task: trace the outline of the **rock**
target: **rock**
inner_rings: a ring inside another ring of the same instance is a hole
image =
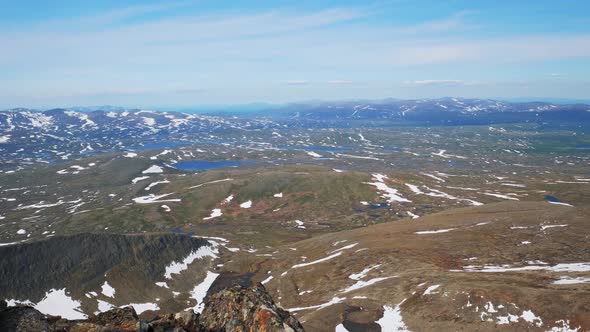
[[[47,317],[36,309],[28,306],[17,306],[4,309],[5,310],[0,311],[0,331],[7,332],[36,331],[51,331]]]
[[[125,331],[136,331],[140,326],[138,317],[133,307],[129,306],[130,307],[119,308],[113,309],[99,314],[95,316],[91,316],[88,320],[88,322],[99,326],[104,326],[113,329]]]
[[[205,302],[205,308],[200,317],[200,322],[206,329],[216,331],[229,331],[242,332],[251,331],[274,332],[285,332],[289,331],[300,332],[304,331],[302,326],[295,317],[288,312],[276,306],[272,298],[268,293],[263,285],[260,283],[252,287],[246,288],[239,286],[224,289],[215,294],[211,295]]]
[[[92,316],[85,320],[67,320],[45,315],[34,308],[26,306],[10,307],[0,311],[0,332],[23,332],[36,331],[59,332],[99,332],[116,331],[153,332],[247,332],[251,331],[270,332],[304,332],[303,328],[296,318],[277,306],[262,284],[258,284],[250,288],[246,288],[238,286],[225,289],[211,296],[205,303],[204,313],[200,315],[191,310],[185,311],[154,318],[150,322],[139,319],[133,307],[117,308]]]
[[[152,326],[148,323],[144,321],[138,321],[136,324],[136,331],[139,332],[152,332],[153,330]]]
[[[152,329],[149,331],[160,332],[176,331],[181,332],[207,332],[201,326],[199,322],[199,315],[194,313],[193,309],[181,312],[175,314],[171,314],[166,317],[153,320],[149,323]]]

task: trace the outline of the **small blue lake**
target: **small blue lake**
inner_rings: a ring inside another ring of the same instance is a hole
[[[216,161],[194,160],[189,160],[187,161],[183,161],[172,164],[175,168],[182,170],[189,171],[197,171],[214,169],[228,167],[235,167],[241,165],[249,164],[253,164],[253,162],[245,161]]]
[[[373,204],[368,207],[371,209],[378,209],[383,208],[388,206],[388,203],[376,203],[378,204]]]
[[[181,227],[178,227],[170,229],[170,231],[176,234],[185,234],[191,236],[195,234],[195,233],[191,231],[189,232],[184,231]]]
[[[560,202],[562,201],[557,198],[553,196],[548,195],[544,197],[545,200],[551,202],[558,203],[562,203]]]

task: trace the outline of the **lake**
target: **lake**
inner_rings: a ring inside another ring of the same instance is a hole
[[[558,203],[562,203],[560,202],[562,201],[557,198],[553,196],[549,195],[548,195],[544,197],[545,200],[551,202]]]

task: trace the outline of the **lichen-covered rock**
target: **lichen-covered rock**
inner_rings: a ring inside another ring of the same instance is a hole
[[[49,331],[62,332],[95,332],[118,331],[149,332],[149,325],[145,321],[140,321],[133,307],[125,307],[123,308],[116,308],[90,317],[86,320],[68,321],[70,320],[61,319],[50,325]]]
[[[305,331],[297,319],[290,315],[290,313],[278,307],[275,303],[262,284],[258,284],[249,288],[237,286],[219,291],[219,292],[210,296],[205,303],[205,308],[200,317],[200,322],[206,329],[216,331],[224,331],[247,332],[251,331],[270,332],[291,331],[300,332]]]
[[[31,307],[23,306],[18,306],[16,307],[10,307],[0,311],[0,331],[6,332],[35,331],[51,331],[49,321],[46,315]]]
[[[28,332],[35,331],[58,332],[109,332],[113,331],[160,332],[259,332],[305,332],[298,320],[277,306],[261,283],[250,288],[236,287],[225,289],[213,295],[206,302],[203,314],[199,315],[190,310],[155,318],[150,321],[140,320],[133,307],[117,308],[92,316],[85,320],[77,320],[71,321],[43,314],[34,308],[27,306],[8,307],[0,311],[0,332]]]
[[[93,323],[99,325],[106,325],[115,327],[118,329],[124,329],[130,326],[135,326],[139,320],[139,319],[133,307],[129,306],[128,307],[120,308],[113,309],[99,314],[98,315],[89,317],[88,322]]]
[[[164,317],[160,318],[156,318],[149,322],[150,327],[150,331],[157,332],[166,332],[170,331],[181,332],[206,332],[202,327],[199,322],[199,315],[194,313],[192,309],[187,311],[181,312],[174,314],[170,314]]]

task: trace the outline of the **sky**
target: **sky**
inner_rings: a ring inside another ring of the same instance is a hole
[[[325,0],[274,1],[204,0],[137,1],[131,0],[81,1],[77,0],[0,0],[0,108],[25,107],[42,108],[109,104],[132,107],[180,107],[258,103],[284,103],[292,101],[399,98],[404,99],[441,97],[590,99],[590,1],[508,0],[483,1],[471,0],[379,0],[375,1]]]

